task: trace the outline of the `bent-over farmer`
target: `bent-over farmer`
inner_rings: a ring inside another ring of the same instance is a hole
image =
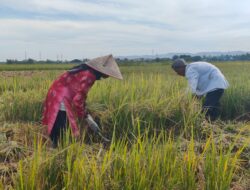
[[[51,86],[48,92],[46,99],[44,103],[42,123],[43,125],[47,126],[47,131],[53,143],[53,147],[57,147],[59,138],[61,134],[66,128],[66,118],[68,119],[73,135],[76,137],[80,135],[79,129],[77,125],[77,119],[86,119],[88,124],[94,131],[99,129],[98,126],[87,112],[86,109],[86,104],[87,94],[94,83],[102,78],[113,77],[122,80],[123,78],[118,66],[115,60],[111,54],[106,56],[100,57],[93,59],[89,61],[84,64],[79,65],[64,73],[55,80]]]
[[[215,66],[207,62],[194,62],[187,65],[184,59],[176,59],[172,65],[172,69],[179,75],[187,78],[189,86],[191,89],[192,93],[196,95],[196,97],[200,98],[206,94],[205,100],[203,104],[202,111],[206,113],[206,118],[211,120],[215,120],[219,115],[219,110],[220,104],[219,102],[224,92],[224,90],[228,88],[229,84],[228,82],[220,70]]]

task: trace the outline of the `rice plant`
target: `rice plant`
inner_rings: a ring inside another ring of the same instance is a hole
[[[249,98],[250,84],[249,76],[250,65],[246,62],[231,62],[227,63],[217,63],[231,84],[222,99],[221,120],[211,123],[204,121],[204,116],[201,112],[201,102],[193,98],[190,93],[186,93],[186,80],[175,75],[169,65],[121,66],[125,78],[122,82],[110,79],[96,82],[88,95],[88,108],[95,120],[99,123],[104,135],[113,140],[110,144],[104,144],[97,136],[87,133],[82,124],[83,135],[81,139],[73,139],[69,130],[62,141],[58,149],[52,149],[48,138],[44,133],[44,127],[40,125],[42,105],[48,89],[53,80],[64,70],[53,70],[56,69],[66,69],[70,66],[61,66],[51,67],[40,65],[35,68],[26,66],[18,68],[26,71],[4,71],[0,73],[0,133],[2,137],[0,143],[8,153],[0,150],[1,160],[1,165],[7,166],[14,163],[15,169],[8,168],[4,174],[0,167],[0,187],[18,189],[186,189],[231,189],[235,183],[245,189],[249,183],[249,140],[249,126],[246,121],[250,119],[247,114],[250,110]],[[245,69],[239,77],[239,65]],[[43,69],[48,71],[37,71]]]

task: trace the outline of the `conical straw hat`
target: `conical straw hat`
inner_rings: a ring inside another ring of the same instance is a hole
[[[112,55],[108,55],[106,56],[98,57],[88,61],[86,64],[93,69],[102,73],[109,76],[122,80],[123,78],[119,68],[115,60]]]

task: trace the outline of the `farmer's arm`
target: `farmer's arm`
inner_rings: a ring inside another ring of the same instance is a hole
[[[73,101],[74,107],[76,111],[78,118],[85,118],[87,113],[86,112],[86,105],[87,93],[85,89],[85,92],[83,89],[84,89],[87,88],[83,85],[80,86],[84,88],[79,89],[75,96],[74,95]]]
[[[194,95],[195,93],[196,95],[198,82],[199,76],[199,75],[197,71],[191,68],[189,68],[186,74],[186,77],[188,80],[189,87]]]

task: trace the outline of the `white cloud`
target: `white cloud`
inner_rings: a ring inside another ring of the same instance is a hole
[[[176,51],[191,52],[199,51],[230,50],[250,50],[250,45],[245,41],[249,41],[250,35],[250,12],[248,9],[250,2],[246,0],[239,1],[229,0],[189,0],[185,1],[177,0],[173,1],[151,0],[138,1],[126,0],[117,1],[111,0],[106,1],[96,0],[92,1],[70,0],[7,0],[1,0],[1,5],[8,11],[0,20],[0,38],[1,42],[0,51],[0,61],[9,58],[16,58],[20,59],[24,57],[24,51],[27,51],[29,56],[37,58],[40,51],[44,53],[44,58],[50,58],[55,59],[57,54],[64,54],[64,57],[70,59],[76,57],[91,57],[112,52],[116,55],[143,54],[150,54],[153,48],[158,53],[163,53]]]

